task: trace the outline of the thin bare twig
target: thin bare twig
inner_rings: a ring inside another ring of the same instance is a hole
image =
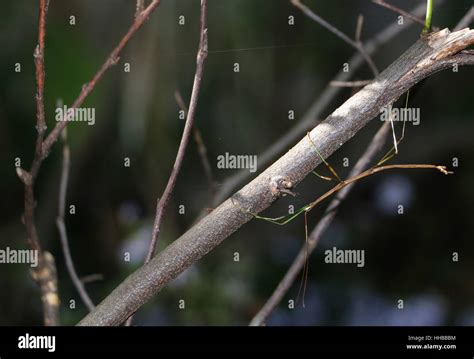
[[[101,274],[99,274],[95,273],[97,274],[92,274],[85,276],[81,278],[80,279],[82,283],[87,284],[85,283],[90,283],[98,281],[100,281],[104,280],[104,276]]]
[[[372,2],[376,4],[386,8],[390,10],[408,18],[415,22],[420,24],[423,26],[425,25],[425,21],[421,18],[420,18],[393,5],[389,4],[382,0],[372,0]]]
[[[156,214],[153,228],[152,237],[148,253],[145,262],[148,263],[153,256],[160,230],[162,219],[176,182],[182,163],[193,125],[195,117],[204,68],[204,63],[208,53],[207,5],[207,0],[201,0],[201,19],[200,38],[196,69],[190,103],[185,125],[174,165],[166,187],[162,196],[158,201],[156,209]]]
[[[208,53],[208,40],[207,17],[207,0],[201,0],[200,31],[200,39],[196,62],[196,68],[189,108],[187,113],[185,126],[173,168],[162,196],[157,202],[155,217],[150,244],[147,255],[145,259],[145,265],[150,261],[154,254],[160,232],[162,220],[176,183],[177,179],[184,157],[194,123],[197,106],[204,68],[204,63]],[[125,326],[130,326],[133,319],[133,315],[126,320]]]
[[[110,54],[106,60],[90,81],[83,86],[79,95],[71,106],[70,109],[75,109],[79,107],[93,90],[104,74],[109,68],[118,63],[120,54],[130,40],[146,21],[150,15],[158,6],[161,2],[161,0],[153,0],[150,4],[134,21],[127,32]],[[70,111],[71,114],[65,117],[62,121],[58,122],[54,128],[49,134],[43,142],[42,147],[42,153],[43,159],[47,157],[51,148],[58,139],[61,132],[67,126],[73,115],[74,111]]]
[[[213,197],[215,193],[216,187],[216,183],[212,171],[211,165],[209,159],[207,155],[207,149],[205,145],[200,131],[197,126],[193,126],[193,131],[194,139],[197,145],[198,151],[204,170],[208,183],[210,196]],[[188,110],[180,92],[175,90],[175,99],[180,109],[187,115]]]
[[[364,18],[362,14],[359,14],[357,20],[356,30],[355,35],[355,39],[356,43],[361,43],[361,37],[364,20]]]
[[[374,80],[361,80],[359,81],[332,81],[330,82],[330,86],[339,87],[346,87],[350,88],[355,87],[362,87],[367,85]]]
[[[301,10],[305,15],[325,28],[337,36],[348,44],[353,47],[360,52],[363,57],[369,66],[375,77],[379,74],[379,72],[375,64],[365,49],[363,45],[359,42],[354,41],[345,34],[324,19],[318,15],[308,7],[301,2],[301,0],[290,0],[293,5]]]
[[[42,144],[46,128],[44,104],[44,86],[45,80],[44,57],[47,13],[49,4],[49,0],[40,0],[39,5],[38,43],[35,49],[34,54],[36,85],[36,124],[37,136],[33,161],[29,172],[21,168],[16,168],[17,174],[25,187],[23,220],[27,234],[27,241],[30,248],[38,253],[38,265],[32,273],[32,277],[37,283],[41,291],[41,295],[43,310],[44,324],[48,326],[53,325],[58,325],[59,321],[59,299],[57,291],[57,281],[56,270],[53,256],[49,253],[42,250],[40,243],[35,221],[35,208],[36,204],[34,190],[35,181],[42,162]]]
[[[35,153],[39,155],[41,154],[41,147],[45,132],[47,128],[45,119],[44,100],[44,84],[45,80],[44,57],[45,45],[46,25],[46,21],[49,4],[49,0],[41,0],[40,3],[39,28],[38,35],[38,44],[34,52],[35,68],[37,88],[36,97],[37,118],[36,129],[38,133]],[[35,161],[31,171],[32,177],[36,177],[38,171],[41,164],[39,160]]]
[[[58,205],[59,209],[56,221],[59,233],[64,256],[67,269],[73,283],[79,295],[90,312],[96,307],[95,306],[87,292],[83,283],[77,275],[70,250],[65,222],[65,215],[66,199],[70,165],[70,151],[67,142],[67,129],[64,129],[62,134],[63,142],[63,157],[59,193],[59,200]]]

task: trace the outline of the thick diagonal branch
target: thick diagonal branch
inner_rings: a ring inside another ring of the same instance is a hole
[[[253,217],[241,209],[247,209],[253,213],[258,213],[270,206],[276,198],[272,187],[273,179],[277,177],[285,178],[288,183],[297,184],[321,163],[321,159],[315,152],[311,141],[305,136],[302,140],[260,175],[223,203],[148,263],[133,273],[97,306],[96,310],[85,317],[79,325],[118,325],[141,306],[160,291],[164,286],[187,268],[213,249]],[[395,102],[401,95],[418,82],[441,70],[451,67],[455,64],[461,65],[474,64],[474,53],[462,50],[474,43],[474,31],[467,29],[452,33],[446,29],[426,36],[419,40],[372,82],[344,103],[323,122],[310,132],[311,139],[318,147],[319,153],[326,159],[380,113],[381,109]]]

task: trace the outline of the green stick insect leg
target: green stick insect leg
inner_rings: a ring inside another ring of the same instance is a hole
[[[302,295],[302,307],[305,308],[305,297],[308,277],[309,271],[309,252],[308,229],[308,225],[307,218],[308,212],[312,209],[308,207],[305,211],[304,217],[305,225],[305,239],[304,264],[302,272],[300,284],[296,300],[297,303],[301,293]]]
[[[388,161],[396,155],[397,153],[395,150],[395,146],[393,146],[382,158],[377,164],[376,166],[379,166]],[[402,128],[402,133],[400,137],[397,141],[397,145],[401,143],[401,142],[404,138],[405,135],[406,121],[403,121]],[[407,93],[405,104],[405,109],[407,109],[410,94],[410,90],[408,90]]]
[[[317,148],[310,136],[310,132],[307,132],[307,136],[310,142],[321,160],[326,166],[337,180],[342,183],[342,180],[332,166],[326,161]],[[312,173],[321,178],[325,180],[332,180],[332,178],[320,175],[316,171],[312,171]]]

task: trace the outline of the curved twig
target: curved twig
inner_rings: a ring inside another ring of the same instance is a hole
[[[67,142],[67,137],[66,133],[67,129],[64,129],[63,136],[63,157],[59,193],[59,199],[58,204],[59,210],[56,222],[58,229],[66,265],[68,272],[75,287],[80,297],[90,312],[96,307],[95,306],[87,292],[83,283],[80,279],[76,272],[70,249],[65,222],[65,215],[66,199],[70,165],[70,151]]]

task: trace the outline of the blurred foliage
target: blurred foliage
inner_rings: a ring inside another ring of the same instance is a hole
[[[473,202],[474,155],[472,145],[472,68],[460,68],[459,73],[445,72],[433,76],[414,88],[410,106],[421,108],[421,126],[409,126],[399,155],[393,162],[437,163],[450,165],[454,156],[460,160],[454,176],[446,177],[430,172],[383,173],[358,183],[311,259],[306,308],[287,309],[287,300],[296,297],[298,282],[271,318],[268,324],[333,325],[376,324],[474,324],[474,285]],[[73,123],[68,128],[73,161],[67,203],[76,205],[77,213],[66,217],[72,253],[80,276],[98,273],[104,278],[86,285],[96,303],[101,300],[142,262],[150,235],[156,200],[161,195],[171,169],[183,126],[173,94],[178,89],[186,100],[190,97],[198,38],[199,0],[165,0],[123,53],[119,65],[109,70],[84,105],[96,108],[96,125]],[[200,98],[197,119],[217,181],[221,183],[236,171],[216,169],[218,154],[259,154],[292,127],[354,51],[350,47],[297,11],[287,0],[209,0],[209,23],[210,49]],[[252,221],[169,285],[137,314],[136,323],[147,325],[245,325],[268,298],[304,241],[303,220],[299,219],[282,228],[260,221]],[[24,191],[14,172],[14,158],[19,157],[28,169],[34,149],[35,93],[33,54],[37,33],[37,2],[28,0],[3,3],[0,15],[0,193],[0,247],[26,248],[21,218]],[[46,69],[46,110],[49,129],[54,126],[54,110],[59,97],[67,105],[71,103],[133,21],[134,0],[78,0],[65,2],[51,1],[47,30]],[[42,245],[54,254],[58,265],[62,324],[73,325],[86,314],[67,274],[55,225],[60,165],[60,147],[56,145],[41,171],[37,188],[37,220]],[[209,204],[208,186],[194,141],[190,143],[160,238],[159,251],[185,232]],[[39,295],[24,265],[0,265],[0,325],[41,324]],[[347,34],[353,36],[358,13],[364,15],[363,41],[369,38],[397,19],[397,15],[366,0],[306,1],[307,5]],[[374,121],[329,159],[342,176],[349,172],[341,163],[345,156],[354,164],[381,122]],[[320,195],[329,185],[311,175],[297,189],[298,197],[283,199],[265,213],[270,216],[283,214],[291,203],[298,208]],[[422,27],[402,25],[408,29],[378,51],[373,60],[383,69],[418,38]],[[366,249],[366,267],[324,264],[324,250],[332,247]],[[433,24],[452,27],[472,4],[471,0],[448,1],[434,10]],[[396,205],[385,199],[387,190],[407,194],[404,215],[396,215]],[[328,114],[352,94],[350,88],[342,92],[323,113]],[[310,226],[316,225],[325,205],[310,213]],[[352,79],[370,79],[370,72],[364,66]],[[409,10],[415,1],[392,1],[396,5]],[[123,251],[131,251],[132,262],[124,262]],[[289,108],[294,110],[297,118],[291,122],[287,117]],[[396,309],[399,298],[405,300],[405,310]],[[124,156],[131,158],[131,168],[123,167]],[[122,71],[125,62],[131,63],[131,73]],[[75,311],[68,308],[71,298],[77,302]],[[452,262],[452,252],[459,252],[459,262]],[[289,15],[295,16],[295,26],[288,26]],[[240,63],[240,74],[232,71],[235,62]],[[13,70],[17,61],[23,68],[19,74]],[[69,16],[76,16],[76,26],[69,25]],[[185,26],[177,24],[180,15],[185,16]],[[185,299],[185,310],[178,308],[180,299]],[[185,205],[185,215],[177,212],[181,204]],[[239,252],[240,262],[234,261],[234,253]],[[388,213],[379,206],[392,206]]]

